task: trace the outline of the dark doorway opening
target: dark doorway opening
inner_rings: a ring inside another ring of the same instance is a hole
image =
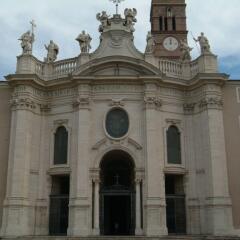
[[[111,196],[105,196],[104,199],[104,205],[107,206],[104,210],[104,219],[105,231],[105,235],[129,235],[132,233],[130,232],[131,226],[131,197],[126,195],[127,196],[120,195],[118,196],[115,195]]]
[[[133,162],[130,156],[126,153],[122,151],[115,150],[110,152],[104,156],[101,165],[101,179],[100,202],[100,230],[102,235],[133,235],[135,231],[135,201],[134,168]]]
[[[165,180],[166,203],[167,207],[166,208],[168,234],[186,234],[186,214],[185,197],[183,183],[183,176],[181,175],[166,175]]]
[[[67,235],[68,224],[69,204],[69,176],[53,176],[52,179],[52,186],[50,198],[50,202],[49,221],[49,234],[52,235],[59,236],[63,235]]]

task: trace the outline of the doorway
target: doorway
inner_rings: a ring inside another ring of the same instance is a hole
[[[55,236],[67,235],[68,224],[69,206],[69,176],[53,176],[52,179],[52,185],[50,199],[49,221],[49,234]]]
[[[117,150],[109,152],[105,155],[102,161],[101,166],[101,177],[100,200],[100,230],[102,235],[133,235],[135,230],[135,201],[134,168],[133,162],[130,156],[126,153],[122,151]]]
[[[166,209],[167,221],[168,234],[186,234],[186,213],[185,198],[183,180],[184,176],[180,175],[167,175],[166,174],[165,179],[166,204],[167,205]]]

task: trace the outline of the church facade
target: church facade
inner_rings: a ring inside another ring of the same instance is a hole
[[[151,13],[151,30],[147,36],[146,52],[142,53],[134,47],[134,26],[137,14],[137,9],[126,9],[123,16],[117,13],[110,17],[104,12],[98,14],[100,38],[99,47],[91,54],[91,36],[84,31],[75,39],[79,42],[81,52],[77,57],[56,61],[59,48],[52,40],[46,48],[49,54],[42,62],[31,54],[34,41],[34,30],[27,32],[21,37],[22,55],[18,56],[16,73],[6,76],[6,81],[0,82],[0,126],[1,130],[0,173],[0,211],[1,237],[12,238],[26,236],[59,236],[63,235],[84,237],[89,236],[132,236],[163,237],[171,234],[180,235],[240,236],[240,183],[239,179],[240,161],[240,81],[230,81],[227,75],[218,71],[217,56],[212,53],[207,37],[203,33],[195,40],[200,45],[201,55],[193,61],[190,54],[192,48],[187,44],[186,9],[185,0],[152,0]]]

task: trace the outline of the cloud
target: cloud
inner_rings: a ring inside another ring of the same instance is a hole
[[[91,0],[87,1],[71,0],[43,0],[39,1],[31,0],[2,0],[0,11],[0,33],[1,37],[0,60],[0,80],[3,75],[15,72],[16,58],[21,52],[20,43],[17,39],[30,28],[29,20],[33,19],[37,22],[36,37],[36,41],[34,44],[34,55],[41,60],[47,54],[44,45],[52,39],[60,46],[59,59],[73,57],[79,54],[79,48],[78,44],[75,40],[76,36],[84,29],[91,35],[93,39],[92,43],[93,49],[97,48],[99,41],[99,32],[97,31],[99,23],[96,19],[96,13],[105,10],[110,14],[115,13],[115,6],[107,0]],[[225,0],[186,0],[187,4],[188,28],[190,30],[189,39],[189,43],[195,48],[193,52],[194,58],[199,54],[196,46],[192,39],[191,33],[196,37],[202,30],[209,39],[213,52],[220,56],[220,62],[230,56],[240,56],[240,32],[238,29],[238,20],[240,5],[240,0],[232,0],[228,2]],[[150,10],[151,0],[129,0],[122,3],[119,10],[121,14],[126,7],[133,7],[137,8],[138,12],[135,36],[135,44],[138,49],[143,51],[145,47],[147,31],[150,30]]]

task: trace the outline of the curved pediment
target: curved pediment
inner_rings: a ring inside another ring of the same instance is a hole
[[[108,57],[97,59],[95,59],[83,65],[72,74],[75,76],[157,76],[162,75],[161,71],[152,65],[148,63],[143,60],[136,59],[128,57],[119,56],[116,56],[112,57]]]

